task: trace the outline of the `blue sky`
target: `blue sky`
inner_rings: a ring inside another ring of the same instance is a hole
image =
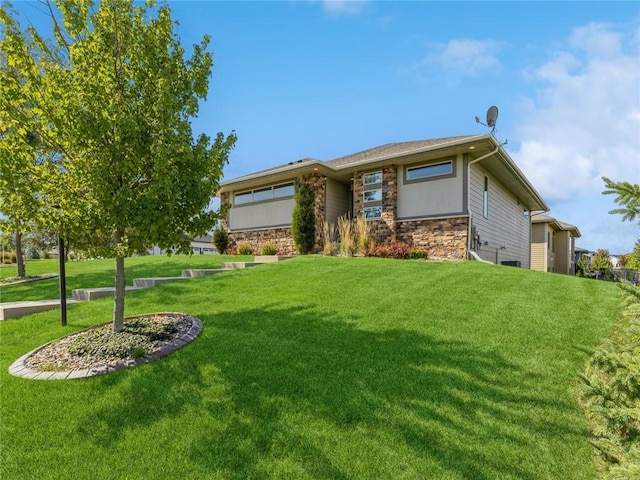
[[[613,254],[630,252],[640,233],[639,226],[607,213],[616,206],[611,195],[604,197],[601,176],[640,184],[640,2],[413,2],[335,1],[227,2],[169,1],[175,19],[179,21],[177,32],[185,46],[197,43],[204,33],[211,33],[214,64],[208,98],[193,123],[195,133],[236,132],[239,139],[224,173],[226,179],[307,157],[327,160],[392,142],[485,133],[489,130],[475,123],[474,116],[483,118],[489,105],[499,106],[496,138],[507,141],[506,150],[551,207],[550,215],[579,227],[582,234],[576,245],[592,250],[605,247]],[[13,4],[35,22],[37,4],[31,1]]]

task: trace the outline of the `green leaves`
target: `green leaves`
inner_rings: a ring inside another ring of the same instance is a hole
[[[127,255],[154,245],[170,250],[187,251],[186,235],[204,234],[215,225],[220,215],[206,210],[218,189],[224,166],[236,140],[235,134],[225,135],[218,133],[213,141],[206,135],[194,136],[189,119],[198,113],[199,101],[206,97],[212,65],[211,55],[207,50],[209,37],[205,36],[188,59],[174,30],[169,6],[156,7],[151,1],[144,5],[122,0],[110,0],[96,3],[86,0],[62,0],[57,3],[61,21],[52,13],[54,39],[46,40],[33,30],[23,32],[10,12],[0,6],[3,28],[0,40],[0,109],[3,167],[0,185],[3,198],[2,213],[13,219],[54,219],[76,243],[102,256]],[[59,205],[62,215],[52,215],[51,205]]]

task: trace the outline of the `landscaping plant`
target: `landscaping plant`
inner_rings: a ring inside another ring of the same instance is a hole
[[[295,192],[294,196],[295,206],[292,213],[292,220],[291,229],[294,242],[296,248],[300,254],[304,255],[312,252],[315,244],[315,215],[313,207],[314,197],[314,191],[311,185],[307,182],[305,178],[301,177],[296,180],[295,185]]]

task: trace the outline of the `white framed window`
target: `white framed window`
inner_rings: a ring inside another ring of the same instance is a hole
[[[295,189],[293,181],[288,183],[281,184],[235,193],[234,198],[234,205],[240,205],[250,203],[267,201],[275,199],[289,197],[294,195]]]
[[[365,207],[363,210],[364,215],[367,220],[379,219],[381,218],[382,210],[382,206],[374,206],[372,207]]]
[[[382,201],[382,189],[376,189],[372,190],[368,190],[363,192],[363,201],[366,203],[371,202]]]
[[[369,185],[382,183],[382,171],[375,171],[377,172],[373,172],[365,173],[363,177],[363,184],[365,185]]]

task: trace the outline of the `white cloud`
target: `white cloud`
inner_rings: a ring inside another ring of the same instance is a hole
[[[324,10],[332,15],[354,15],[359,13],[364,10],[368,0],[323,0],[322,2]]]
[[[640,57],[638,53],[639,29],[623,31],[621,27],[594,23],[575,29],[562,48],[554,52],[550,61],[526,71],[527,80],[540,83],[534,98],[523,99],[521,121],[515,128],[515,137],[521,140],[519,151],[511,155],[550,206],[554,217],[578,226],[583,235],[577,245],[590,249],[607,248],[613,253],[631,252],[638,234],[638,225],[634,222],[622,222],[620,215],[610,215],[608,211],[617,207],[611,195],[602,195],[604,184],[601,177],[606,176],[616,181],[640,182]]]
[[[466,76],[475,76],[484,71],[500,66],[500,63],[496,55],[499,50],[503,47],[503,43],[488,40],[484,41],[465,39],[453,39],[446,43],[433,44],[433,52],[427,56],[420,62],[411,67],[412,71],[425,67],[435,67],[449,71],[453,71]]]
[[[637,48],[637,32],[628,32],[627,36],[610,25],[593,23],[574,30],[563,50],[556,52],[551,60],[527,72],[527,78],[540,83],[536,98],[523,99],[521,122],[515,129],[515,137],[522,139],[519,151],[512,155],[516,162],[548,202],[580,196],[600,194],[604,188],[601,176],[607,176],[616,181],[623,180],[640,183],[640,61]]]

